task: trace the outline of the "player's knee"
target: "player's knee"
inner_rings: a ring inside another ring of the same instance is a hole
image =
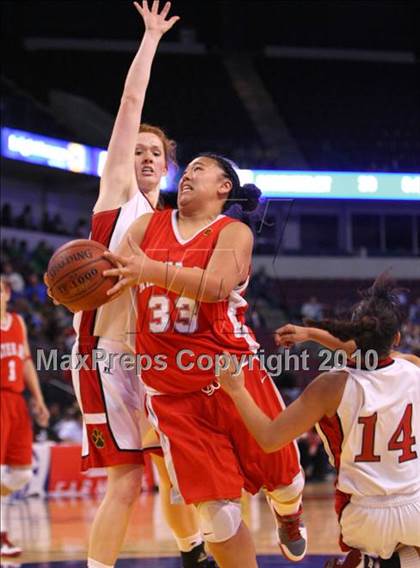
[[[225,500],[209,501],[200,503],[196,505],[199,517],[199,521],[204,540],[211,543],[218,543],[227,541],[231,538],[238,532],[241,522],[241,507],[239,501]]]
[[[31,479],[33,474],[31,468],[18,468],[14,467],[2,466],[1,473],[1,484],[7,488],[11,492],[17,491],[25,486]]]
[[[140,467],[139,470],[132,471],[128,474],[117,479],[110,477],[108,478],[107,491],[107,496],[111,499],[118,501],[119,503],[130,507],[139,496],[141,491],[141,481],[142,477]]]
[[[267,492],[270,497],[275,501],[281,503],[291,502],[301,498],[304,487],[305,480],[302,471],[300,471],[289,485],[281,486],[271,491]]]

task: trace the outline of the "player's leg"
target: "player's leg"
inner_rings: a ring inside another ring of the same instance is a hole
[[[113,566],[121,548],[129,519],[134,505],[140,493],[144,458],[141,446],[141,435],[138,417],[141,400],[137,389],[139,382],[135,374],[123,370],[118,364],[119,344],[108,344],[100,340],[99,345],[101,358],[95,366],[93,362],[94,351],[90,345],[84,346],[81,352],[89,356],[87,368],[80,368],[74,366],[72,374],[74,389],[83,415],[84,425],[82,449],[82,466],[85,471],[91,468],[106,468],[108,477],[106,494],[96,513],[90,535],[88,551],[88,563],[89,567]],[[73,350],[74,357],[80,347],[76,344]]]
[[[0,477],[1,481],[0,490],[0,503],[1,517],[0,521],[1,531],[1,556],[17,557],[23,550],[11,542],[8,535],[7,500],[10,495],[24,487],[32,479],[32,425],[26,403],[22,396],[13,393],[1,392],[1,422],[0,426],[1,434],[1,453],[0,458],[1,468]]]
[[[133,507],[140,494],[141,487],[142,467],[135,464],[130,464],[111,467],[107,468],[107,487],[105,496],[98,509],[91,530],[88,551],[88,567],[93,568],[100,568],[100,566],[113,566],[121,549]]]
[[[198,565],[201,568],[209,568],[214,565],[208,558],[204,545],[203,537],[200,530],[198,516],[196,511],[194,505],[187,505],[183,503],[175,504],[171,503],[171,491],[172,485],[165,464],[164,459],[155,454],[151,454],[151,458],[158,471],[159,479],[159,493],[162,511],[168,525],[172,531],[182,558],[183,568],[193,568]],[[158,435],[149,425],[149,429],[143,438],[143,445],[148,446],[159,443]]]
[[[272,511],[277,525],[278,542],[284,556],[290,560],[295,561],[300,561],[305,556],[307,547],[307,532],[302,520],[302,495],[304,484],[303,472],[299,472],[290,484],[278,487],[270,491],[266,491],[267,500]]]
[[[299,453],[296,443],[289,444],[280,450],[269,454],[264,453],[253,438],[249,434],[234,406],[230,406],[231,401],[227,400],[225,412],[229,414],[234,425],[231,429],[231,436],[238,458],[247,481],[245,488],[252,492],[256,492],[261,488],[265,489],[267,500],[272,511],[276,523],[279,546],[283,555],[291,561],[299,561],[304,558],[307,548],[307,533],[302,521],[302,494],[304,486],[304,480],[299,461]],[[273,418],[284,408],[284,404],[277,390],[268,374],[260,368],[256,361],[252,368],[244,367],[245,380],[247,389],[260,408],[269,416]]]
[[[1,532],[0,539],[1,555],[7,557],[14,557],[21,554],[22,549],[11,542],[8,535],[9,529],[8,523],[7,506],[8,496],[24,487],[32,479],[32,469],[30,464],[19,466],[13,466],[1,465],[1,483],[0,490],[1,494],[0,503],[0,520]]]
[[[235,500],[220,500],[201,502],[196,505],[202,531],[208,547],[218,564],[222,568],[236,568],[239,566],[246,568],[253,568],[257,567],[256,555],[255,547],[249,530],[241,518],[241,508],[240,499]]]
[[[158,431],[165,457],[165,462],[174,494],[178,494],[186,503],[194,503],[197,507],[201,531],[210,551],[215,557],[221,568],[241,567],[252,568],[257,567],[255,550],[248,528],[242,523],[240,500],[243,484],[243,478],[232,445],[226,432],[223,416],[223,410],[218,407],[217,397],[198,392],[179,397],[163,396],[147,396],[147,406],[153,427]]]
[[[249,530],[246,525],[242,522],[235,536],[228,540],[222,543],[208,543],[209,550],[214,557],[221,568],[236,568],[240,566],[244,568],[254,568],[258,566],[256,558],[256,553],[254,544]]]

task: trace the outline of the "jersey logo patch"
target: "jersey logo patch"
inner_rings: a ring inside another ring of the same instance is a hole
[[[203,233],[204,236],[209,236],[212,232],[212,228],[207,228]]]
[[[91,437],[94,444],[98,449],[101,449],[105,447],[105,440],[103,434],[100,430],[95,428],[92,433]]]

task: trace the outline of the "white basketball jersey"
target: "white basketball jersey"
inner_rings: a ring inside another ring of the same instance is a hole
[[[81,343],[84,337],[102,337],[123,343],[134,352],[135,339],[136,317],[137,317],[135,295],[129,290],[113,301],[100,307],[96,310],[91,312],[80,312],[74,315],[74,327]],[[137,218],[146,213],[152,212],[153,208],[145,196],[139,190],[132,198],[118,209],[96,213],[92,217],[92,227],[91,238],[107,246],[111,252],[115,252],[119,246],[126,232],[130,226]]]
[[[347,367],[348,376],[342,399],[335,416],[331,418],[324,418],[318,423],[317,428],[332,463],[338,471],[337,489],[345,493],[357,496],[380,496],[415,493],[420,490],[420,368],[406,360],[389,358],[375,372]]]

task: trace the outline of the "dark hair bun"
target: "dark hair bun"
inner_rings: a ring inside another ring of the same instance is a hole
[[[244,211],[254,211],[258,206],[260,198],[262,194],[261,190],[254,184],[244,184],[240,189],[238,193],[239,202],[241,206]]]
[[[377,333],[380,329],[380,323],[379,318],[372,315],[365,315],[360,319],[360,323],[361,329],[366,331],[373,332]]]

